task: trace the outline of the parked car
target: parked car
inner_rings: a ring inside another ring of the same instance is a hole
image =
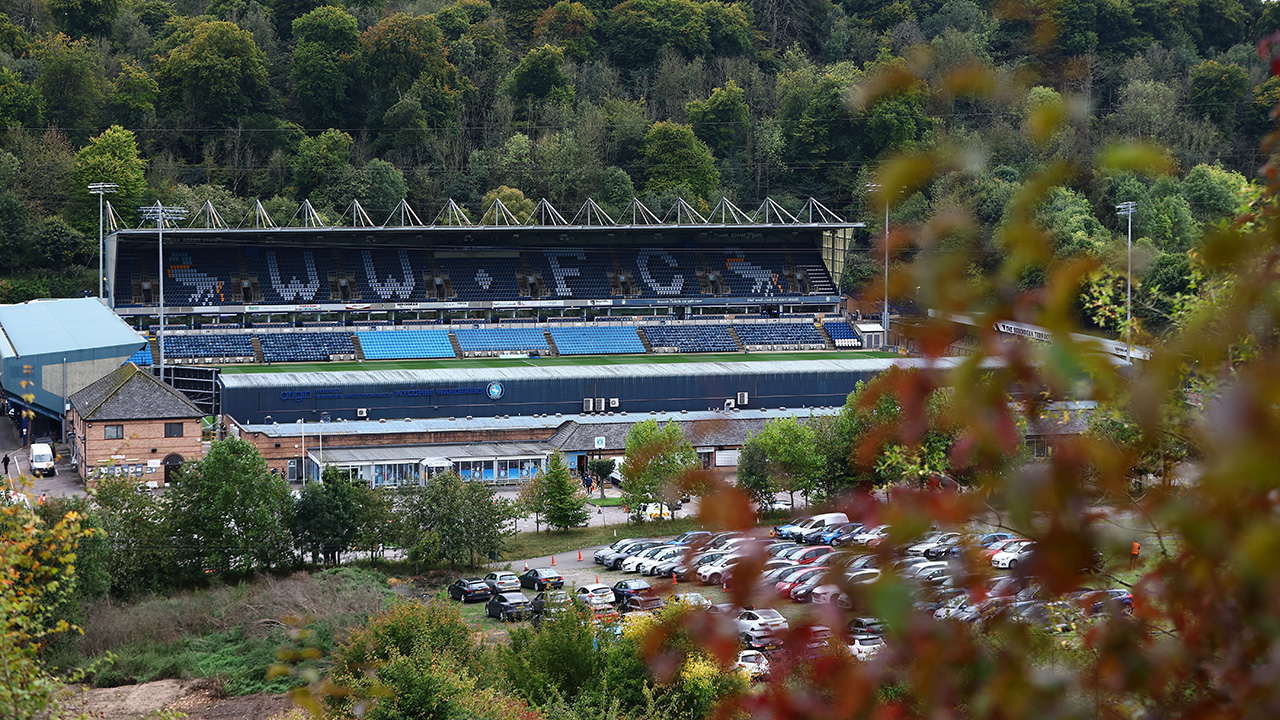
[[[50,443],[35,442],[29,446],[29,472],[33,475],[42,475],[47,477],[56,475],[55,456]]]
[[[995,542],[983,548],[982,553],[988,560],[997,554],[1014,545],[1022,542],[1026,542],[1026,538],[1006,538],[1006,539]]]
[[[690,552],[690,548],[680,545],[671,545],[663,548],[650,558],[641,560],[636,563],[636,570],[639,574],[649,576],[657,574],[657,570],[661,565],[667,561],[683,557],[686,552]]]
[[[994,532],[983,534],[975,537],[973,544],[979,547],[988,547],[1000,541],[1005,540],[1014,539],[1015,536],[1007,532]]]
[[[811,601],[812,592],[819,587],[829,583],[829,579],[825,573],[816,573],[809,576],[802,582],[793,587],[789,592],[789,596],[792,601],[802,603]]]
[[[721,583],[724,573],[731,568],[739,561],[741,556],[731,553],[723,556],[715,561],[699,566],[695,574],[699,581],[706,584],[717,585]]]
[[[882,635],[886,632],[887,627],[884,621],[878,618],[866,616],[853,617],[848,624],[848,629],[850,633],[859,634],[869,634]]]
[[[595,619],[599,622],[606,623],[619,619],[620,615],[616,608],[610,602],[598,602],[593,599],[587,605],[594,615]]]
[[[734,666],[747,673],[752,680],[762,680],[768,678],[770,671],[770,662],[766,654],[758,650],[744,650],[739,653]]]
[[[778,557],[787,552],[792,551],[801,545],[798,543],[787,541],[775,541],[765,547],[765,551],[769,556]]]
[[[848,649],[856,660],[866,660],[872,658],[884,649],[885,645],[884,637],[877,634],[862,633],[852,635],[848,642]]]
[[[922,553],[926,558],[933,559],[937,559],[946,556],[952,548],[959,547],[963,536],[959,533],[944,533],[924,548]]]
[[[465,603],[474,600],[487,600],[493,593],[492,589],[482,578],[460,578],[448,587],[448,594],[451,599],[460,601]]]
[[[806,548],[804,552],[796,553],[789,558],[801,564],[812,564],[821,562],[835,551],[831,546],[815,546]]]
[[[620,604],[624,603],[629,598],[638,595],[652,594],[654,590],[646,581],[637,579],[625,579],[617,582],[612,588],[615,603]]]
[[[644,540],[642,541],[628,545],[620,549],[605,555],[602,562],[607,568],[615,570],[620,570],[623,561],[649,548],[664,544],[661,540]]]
[[[601,583],[592,583],[587,585],[579,586],[575,592],[575,596],[584,601],[590,603],[612,603],[614,600],[614,594],[610,587]]]
[[[639,563],[652,558],[664,551],[669,550],[673,547],[664,543],[651,546],[642,550],[639,552],[624,559],[620,564],[618,569],[624,572],[637,572]]]
[[[531,601],[531,607],[535,617],[553,613],[558,610],[572,605],[573,599],[567,591],[561,590],[542,591]]]
[[[1014,569],[1019,565],[1029,560],[1035,549],[1036,543],[1028,540],[1006,546],[1004,550],[997,553],[991,559],[991,566],[1002,569]]]
[[[799,564],[788,560],[777,558],[766,561],[760,569],[760,579],[770,572],[782,568],[796,567]],[[731,566],[724,569],[721,579],[721,585],[724,590],[727,590],[734,586],[735,567]]]
[[[890,529],[888,525],[880,525],[869,528],[864,528],[864,531],[854,537],[853,542],[860,545],[871,546],[878,545],[888,533]]]
[[[881,571],[875,568],[867,568],[850,572],[847,576],[847,584],[851,586],[854,585],[864,585],[872,583],[880,577]],[[853,599],[845,592],[840,592],[833,598],[833,602],[839,607],[846,609],[853,609]]]
[[[670,519],[673,515],[673,509],[678,509],[678,506],[674,507],[665,503],[645,503],[637,506],[631,510],[630,517],[631,521],[653,521],[663,519]]]
[[[713,534],[708,531],[695,530],[693,531],[688,531],[677,536],[668,543],[672,545],[691,546],[703,542],[708,542]]]
[[[790,594],[792,589],[815,576],[819,576],[828,569],[823,566],[804,566],[800,571],[789,575],[785,575],[781,577],[775,588],[780,597],[790,599]]]
[[[773,527],[770,534],[773,537],[786,540],[791,539],[791,535],[794,531],[807,529],[812,519],[811,517],[800,517]]]
[[[841,547],[853,544],[856,537],[866,529],[866,526],[861,523],[849,523],[836,529],[834,535],[825,543],[837,547]]]
[[[485,576],[484,581],[491,589],[494,594],[510,591],[519,591],[521,587],[521,583],[520,579],[514,572],[506,571],[494,571]]]
[[[772,649],[781,644],[780,636],[790,628],[785,617],[772,608],[744,609],[735,619],[735,626],[743,643],[750,649],[765,650]]]
[[[719,551],[700,555],[691,560],[680,562],[673,567],[672,576],[680,580],[686,580],[696,572],[703,565],[718,561],[720,559],[729,555],[728,551]]]
[[[958,538],[960,533],[947,533],[936,531],[927,533],[916,542],[908,545],[903,553],[908,556],[924,556],[926,550],[935,544],[941,539],[948,536],[953,535]]]
[[[843,534],[847,534],[851,538],[853,533],[861,529],[862,523],[852,522],[810,531],[806,535],[805,542],[808,544],[835,545],[834,540]]]
[[[648,538],[624,538],[596,551],[593,556],[593,561],[597,564],[606,564],[605,558],[617,552],[624,550],[631,545],[648,542]]]
[[[507,622],[528,619],[533,614],[531,601],[520,592],[508,592],[497,594],[486,603],[486,615]]]
[[[520,587],[542,591],[550,588],[559,589],[564,587],[564,579],[556,570],[549,568],[532,568],[519,575]]]
[[[647,594],[640,594],[627,597],[620,603],[619,610],[622,614],[626,614],[636,612],[643,612],[654,613],[659,611],[665,607],[666,603],[663,599],[655,595]]]
[[[696,592],[687,592],[674,594],[670,598],[671,602],[687,605],[695,609],[705,609],[709,608],[713,605],[710,600],[700,593]]]
[[[1127,615],[1131,615],[1134,610],[1134,597],[1129,590],[1122,588],[1115,589],[1079,591],[1068,595],[1068,599],[1078,606],[1087,615],[1114,614],[1118,613]]]
[[[846,513],[826,513],[813,516],[809,524],[801,531],[791,531],[791,538],[813,545],[816,540],[816,536],[847,524],[849,520]]]

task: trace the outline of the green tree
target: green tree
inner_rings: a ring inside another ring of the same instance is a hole
[[[535,25],[533,37],[536,42],[561,46],[568,56],[578,60],[585,60],[595,53],[597,45],[594,35],[597,25],[597,16],[579,2],[566,0],[560,0],[545,10]]]
[[[605,499],[605,487],[611,483],[610,479],[616,468],[617,464],[615,459],[609,458],[594,458],[588,461],[588,469],[598,486],[600,491],[601,499]]]
[[[119,8],[119,0],[47,0],[47,6],[59,30],[74,38],[103,36],[108,32]]]
[[[688,58],[707,54],[711,48],[706,19],[701,5],[691,0],[624,0],[611,11],[603,27],[608,49],[615,63],[624,67],[645,67],[655,63],[661,50],[667,47],[682,51]]]
[[[304,488],[294,507],[292,529],[294,539],[300,549],[310,554],[313,562],[340,564],[342,553],[351,549],[360,530],[364,486],[358,487],[341,475],[337,468],[326,466],[320,483],[310,483]]]
[[[506,91],[515,101],[536,100],[550,100],[561,103],[572,104],[574,92],[568,76],[564,70],[564,49],[548,45],[530,50],[511,72],[505,84]]]
[[[571,479],[562,454],[553,450],[544,469],[545,477],[546,518],[549,526],[565,530],[585,524],[590,516],[586,506],[586,499]]]
[[[672,502],[683,494],[680,485],[690,470],[699,466],[697,454],[679,426],[673,420],[661,426],[654,420],[646,420],[633,425],[628,432],[625,443],[625,459],[622,466],[622,498],[629,507],[656,502]]]
[[[496,5],[503,20],[508,30],[508,37],[518,46],[526,46],[532,34],[534,26],[550,3],[549,0],[497,0]]]
[[[745,100],[745,92],[731,79],[723,88],[715,88],[708,99],[687,103],[686,110],[689,122],[695,135],[708,146],[717,158],[726,158],[735,153],[745,151],[745,143],[749,128],[749,110]]]
[[[1182,184],[1182,193],[1189,203],[1191,211],[1196,220],[1202,222],[1216,222],[1230,218],[1240,212],[1247,196],[1248,188],[1247,180],[1241,174],[1215,166],[1201,164],[1193,168],[1185,177]]]
[[[646,166],[646,190],[656,195],[673,190],[683,185],[689,188],[694,195],[703,200],[710,198],[719,185],[720,177],[711,152],[707,145],[697,138],[690,126],[667,122],[658,122],[651,126],[645,136],[643,150]]]
[[[788,493],[794,506],[794,493],[798,491],[807,496],[812,493],[821,461],[815,442],[813,431],[805,424],[793,417],[772,420],[759,432],[749,437],[748,444],[754,444],[763,456],[766,470],[772,486]]]
[[[287,482],[281,477],[268,472],[267,463],[252,444],[237,438],[214,441],[204,459],[183,465],[164,498],[172,536],[182,548],[182,569],[189,577],[203,577],[205,572],[241,571],[285,565],[294,559],[290,530],[294,503]]]
[[[36,227],[31,257],[42,267],[52,270],[61,270],[72,265],[88,265],[96,255],[96,242],[74,228],[61,218],[54,216],[43,219]]]
[[[205,21],[194,26],[189,39],[156,61],[156,72],[160,93],[160,105],[166,115],[179,118],[200,128],[219,128],[232,126],[250,114],[268,108],[271,100],[267,58],[255,42],[252,33],[229,22]]]
[[[761,443],[748,440],[740,450],[736,475],[737,485],[758,508],[768,507],[773,503],[777,489],[774,485],[768,470],[767,458]]]
[[[7,67],[0,67],[0,127],[35,127],[40,125],[43,114],[43,98],[38,89],[23,82],[20,75]]]
[[[356,19],[340,7],[324,6],[315,9],[293,21],[293,36],[296,42],[291,58],[291,75],[303,122],[308,127],[344,127],[351,116],[350,108],[358,106],[359,100],[351,94],[362,92],[360,56],[360,32]]]
[[[76,553],[79,543],[95,534],[76,511],[71,511],[50,523],[39,519],[24,505],[11,503],[7,495],[0,504],[0,714],[13,720],[33,720],[57,716],[61,712],[63,683],[45,664],[40,655],[40,649],[58,636],[78,629],[66,621],[54,617],[66,588],[74,587],[76,576]]]
[[[107,557],[107,571],[110,578],[110,591],[113,596],[128,599],[148,593],[165,591],[178,581],[168,530],[165,509],[157,498],[148,493],[138,493],[135,480],[128,478],[103,477],[90,493],[94,507],[100,516],[110,547]]]
[[[41,72],[35,83],[42,96],[46,122],[59,127],[80,138],[87,137],[97,126],[99,114],[105,99],[106,82],[103,75],[102,60],[86,39],[73,40],[64,35],[47,35],[34,46],[32,54],[41,63]]]
[[[501,200],[518,222],[522,222],[533,212],[535,205],[532,199],[526,197],[520,189],[502,185],[484,194],[481,204],[485,212],[481,219],[481,224],[495,223],[495,213],[488,210],[495,200]]]
[[[1191,105],[1191,111],[1197,116],[1201,116],[1212,122],[1226,134],[1234,130],[1238,113],[1251,100],[1249,79],[1245,70],[1234,63],[1220,63],[1214,60],[1207,60],[1191,68],[1187,98]]]
[[[448,96],[454,69],[447,59],[442,34],[429,16],[412,16],[402,13],[396,13],[385,18],[364,32],[360,39],[365,65],[368,70],[368,85],[375,101],[369,114],[376,119],[408,94],[414,94],[423,105],[435,105],[434,100],[425,94],[425,90],[437,90]],[[433,111],[428,111],[429,117],[434,115]]]
[[[361,170],[367,182],[367,190],[361,199],[367,211],[378,216],[375,220],[385,219],[401,200],[408,197],[408,188],[404,173],[389,162],[377,158],[370,160]]]
[[[83,186],[97,182],[106,182],[118,184],[118,195],[126,199],[141,197],[146,188],[145,174],[147,161],[140,157],[135,134],[130,130],[114,125],[92,139],[75,156],[75,176],[77,184]]]
[[[116,77],[110,84],[107,101],[110,116],[116,125],[131,127],[146,127],[154,122],[156,115],[156,104],[159,94],[159,87],[154,77],[143,68],[131,62],[125,61]]]
[[[342,131],[329,129],[319,135],[302,140],[292,161],[294,181],[298,199],[307,198],[318,188],[335,183],[350,167],[350,152],[354,141],[350,135]]]
[[[455,566],[475,567],[500,553],[506,538],[511,532],[507,523],[518,516],[516,503],[496,496],[492,488],[482,482],[462,480],[456,473],[449,472],[431,476],[420,486],[403,489],[399,509],[401,517],[402,546],[413,548],[420,544],[420,539],[429,539],[428,546],[419,547],[420,556],[427,561],[435,554]]]
[[[540,524],[546,517],[548,508],[547,495],[547,473],[543,472],[532,475],[522,481],[517,498],[518,506],[523,514],[532,514],[535,522],[535,533],[540,532]]]

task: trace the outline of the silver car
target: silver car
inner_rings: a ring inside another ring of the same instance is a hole
[[[484,583],[492,589],[495,595],[507,592],[519,592],[521,588],[519,578],[514,572],[506,571],[497,571],[490,573],[484,577]]]

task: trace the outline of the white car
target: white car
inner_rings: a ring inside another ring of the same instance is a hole
[[[852,599],[836,585],[829,585],[816,588],[811,595],[812,602],[822,604],[833,603],[847,609],[852,607]],[[846,575],[846,585],[865,585],[873,582],[881,576],[881,570],[874,568],[855,570]],[[819,597],[819,590],[824,591],[824,597]],[[832,588],[834,592],[827,589]]]
[[[495,595],[510,592],[518,592],[522,589],[519,578],[514,572],[506,571],[498,571],[490,573],[484,577],[484,583],[492,589]]]
[[[951,566],[949,562],[943,561],[927,561],[913,565],[908,568],[901,571],[901,574],[905,577],[921,579],[926,579],[936,574],[939,570],[944,571],[948,571]]]
[[[675,559],[688,549],[686,546],[667,546],[662,548],[652,557],[643,559],[636,563],[635,571],[643,575],[656,575],[655,571],[658,566],[669,560]]]
[[[909,556],[924,556],[927,551],[939,545],[946,544],[951,542],[959,537],[959,533],[953,532],[930,532],[917,543],[910,546],[906,549],[905,554]]]
[[[738,657],[735,663],[735,667],[744,671],[749,675],[752,680],[757,680],[766,678],[769,674],[770,664],[767,656],[762,652],[755,650],[747,650],[739,653]]]
[[[600,583],[593,583],[581,586],[576,589],[576,597],[590,604],[612,604],[614,598],[614,594],[611,588],[607,585]]]
[[[623,572],[638,572],[638,566],[642,561],[654,558],[660,553],[668,548],[668,546],[662,545],[656,545],[629,557],[622,561],[620,568]]]
[[[868,529],[864,532],[860,533],[853,538],[853,542],[862,545],[878,544],[888,533],[890,529],[888,525],[880,525]]]
[[[670,597],[670,602],[684,604],[696,609],[708,609],[712,607],[711,601],[700,593],[694,592],[672,594]]]
[[[884,638],[879,635],[867,633],[852,635],[848,645],[848,649],[855,659],[862,660],[870,659],[882,651],[885,646]]]
[[[740,556],[735,554],[727,554],[718,560],[699,567],[696,574],[699,581],[706,584],[719,585],[723,578],[724,574],[740,560]]]
[[[991,562],[994,567],[1002,569],[1014,569],[1021,563],[1026,562],[1034,551],[1036,543],[1032,541],[1024,541],[1009,546],[993,556]]]
[[[934,611],[934,618],[939,620],[949,618],[967,608],[970,604],[970,600],[967,593],[961,593],[949,599]]]
[[[789,629],[789,624],[785,617],[775,610],[770,608],[762,608],[750,610],[744,610],[734,619],[739,634],[746,635],[775,635],[785,632]]]

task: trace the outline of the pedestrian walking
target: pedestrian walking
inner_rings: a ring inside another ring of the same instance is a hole
[[[1131,569],[1135,568],[1139,557],[1140,549],[1140,544],[1138,541],[1134,541],[1132,545],[1129,568]]]
[[[6,478],[9,476],[10,457],[7,454],[3,456],[3,460],[0,463],[3,467],[3,473]]]

